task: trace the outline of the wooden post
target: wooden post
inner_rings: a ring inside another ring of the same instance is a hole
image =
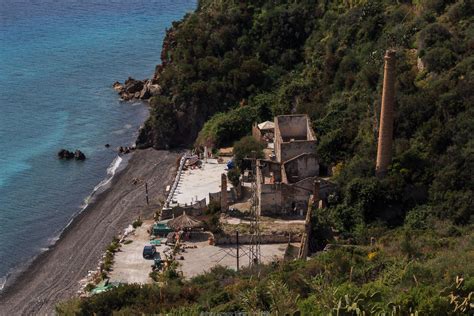
[[[239,233],[240,232],[236,231],[236,259],[237,271],[239,271]]]
[[[149,205],[149,201],[148,190],[147,182],[145,182],[145,186],[146,200],[147,205]]]
[[[314,205],[318,205],[318,201],[320,200],[320,182],[319,180],[315,180],[314,182],[313,189],[313,203]]]
[[[227,177],[225,173],[222,173],[221,178],[221,212],[226,212],[228,209],[227,187]]]

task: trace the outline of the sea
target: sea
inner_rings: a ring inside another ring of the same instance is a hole
[[[92,195],[109,182],[115,173],[127,160],[117,156],[117,147],[132,145],[136,138],[138,129],[149,114],[146,104],[139,102],[122,102],[111,86],[116,81],[123,81],[129,76],[139,79],[150,78],[160,60],[160,53],[166,29],[196,8],[197,0],[0,0],[0,290],[11,273],[23,268],[54,243],[71,220],[86,207]],[[62,148],[73,150],[80,149],[88,158],[84,161],[62,161],[57,158],[57,152]]]

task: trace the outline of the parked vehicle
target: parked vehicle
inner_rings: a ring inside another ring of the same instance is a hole
[[[156,247],[153,245],[145,245],[143,251],[143,258],[148,259],[153,259],[156,253]]]

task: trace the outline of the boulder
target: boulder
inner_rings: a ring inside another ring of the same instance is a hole
[[[61,149],[57,154],[59,159],[70,159],[74,158],[74,153],[71,152],[65,149]]]
[[[132,79],[134,78],[129,77],[125,82],[124,88],[127,93],[132,94],[138,93],[143,89],[144,83],[143,81]]]
[[[161,86],[160,86],[157,84],[150,84],[149,87],[149,94],[150,92],[151,96],[155,96],[161,94]]]
[[[127,101],[132,99],[133,97],[134,96],[130,94],[125,91],[121,91],[123,92],[119,93],[122,100]]]
[[[74,154],[74,158],[77,160],[78,160],[82,161],[86,159],[86,158],[85,154],[81,151],[80,150],[76,150]]]
[[[145,85],[141,92],[140,91],[139,99],[143,100],[148,99],[149,99],[151,95],[150,94],[149,89],[148,91],[149,87],[148,85]]]
[[[120,82],[116,81],[117,82],[114,82],[113,86],[114,90],[118,92],[119,93],[120,93],[124,91],[124,87]]]

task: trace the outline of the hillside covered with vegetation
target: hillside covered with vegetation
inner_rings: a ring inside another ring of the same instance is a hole
[[[407,210],[415,210],[422,215],[429,212],[465,225],[472,216],[474,107],[473,89],[474,83],[474,28],[472,23],[474,7],[471,1],[444,1],[436,0],[402,1],[208,1],[199,1],[196,12],[175,23],[166,36],[162,58],[164,63],[157,68],[156,78],[162,88],[162,94],[151,100],[151,116],[139,138],[139,145],[161,148],[192,144],[197,136],[197,144],[206,144],[218,147],[229,145],[250,133],[252,122],[270,119],[277,114],[306,113],[310,115],[317,133],[319,158],[328,167],[335,166],[335,172],[343,192],[334,203],[339,205],[337,222],[341,229],[351,231],[358,226],[381,215],[400,225]],[[397,50],[397,96],[395,125],[394,158],[390,176],[381,183],[373,178],[383,69],[383,55],[388,48]]]
[[[299,311],[306,315],[329,314],[356,315],[358,308],[368,314],[405,315],[417,311],[422,315],[438,315],[472,313],[474,294],[474,237],[472,233],[474,202],[474,54],[474,3],[469,0],[358,1],[264,0],[244,1],[200,0],[196,12],[173,24],[166,37],[162,57],[163,64],[157,67],[155,78],[163,92],[151,100],[151,115],[138,139],[139,146],[161,148],[196,145],[229,146],[250,133],[252,122],[267,120],[278,114],[307,113],[311,117],[318,141],[318,154],[323,170],[331,171],[339,190],[331,198],[326,209],[316,212],[313,223],[312,251],[321,250],[328,242],[345,244],[325,252],[317,252],[308,262],[297,261],[263,267],[259,278],[254,270],[237,273],[222,269],[186,282],[175,276],[166,280],[166,286],[123,286],[108,293],[84,300],[75,300],[61,306],[61,311],[107,314],[114,310],[149,313],[170,311],[272,311],[282,313]],[[396,49],[397,70],[394,142],[394,158],[388,175],[382,180],[374,175],[383,68],[383,57],[386,49]]]

